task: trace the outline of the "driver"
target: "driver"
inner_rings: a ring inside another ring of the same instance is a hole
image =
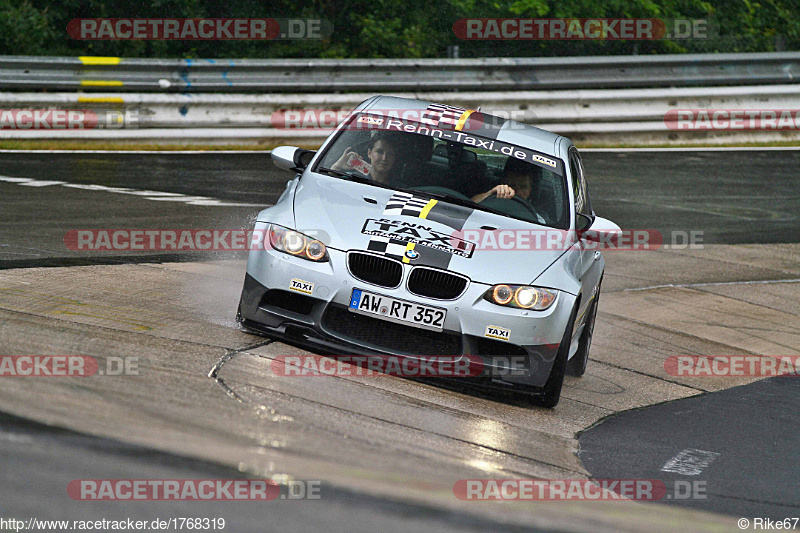
[[[532,191],[535,167],[514,158],[509,158],[506,162],[504,169],[504,184],[497,185],[487,192],[478,194],[472,197],[472,201],[478,203],[495,194],[502,199],[511,199],[516,195],[528,201]]]
[[[380,183],[387,184],[391,181],[396,181],[395,164],[398,158],[397,140],[391,133],[383,131],[372,131],[368,144],[367,157],[371,166],[369,174],[373,180]],[[347,162],[353,154],[358,155],[351,147],[347,147],[340,159],[333,164],[331,168],[339,171],[354,170],[354,166]]]

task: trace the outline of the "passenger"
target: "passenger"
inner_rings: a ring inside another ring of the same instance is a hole
[[[396,138],[390,133],[382,131],[373,131],[369,139],[367,157],[371,166],[368,175],[377,182],[384,184],[395,183],[397,179],[395,164],[398,159]],[[353,154],[359,155],[348,146],[341,157],[331,168],[338,171],[353,170],[359,170],[348,162]]]

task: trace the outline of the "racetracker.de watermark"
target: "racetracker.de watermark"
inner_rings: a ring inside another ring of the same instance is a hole
[[[269,501],[278,499],[285,500],[321,500],[321,480],[289,480],[283,483],[265,479],[246,480],[214,479],[80,479],[71,481],[67,487],[67,493],[72,500],[95,501]]]
[[[339,376],[351,376],[374,377],[384,375],[403,377],[444,377],[453,378],[476,377],[484,372],[484,362],[480,357],[468,355],[458,356],[430,356],[420,355],[410,356],[376,355],[363,356],[355,355],[337,355],[325,356],[309,354],[310,355],[280,355],[273,359],[271,365],[272,372],[276,375],[288,377]]]
[[[119,357],[111,356],[100,359],[91,356],[73,355],[1,355],[0,360],[0,378],[5,377],[89,377],[95,375],[117,376],[122,375],[139,375],[138,357]]]
[[[667,358],[664,363],[664,368],[668,375],[679,377],[761,377],[794,376],[800,375],[800,355],[767,356],[757,355],[674,355]]]
[[[712,34],[716,34],[716,26],[705,19],[614,18],[466,18],[457,20],[453,26],[453,33],[461,40],[650,40],[673,39],[706,39]]]
[[[267,230],[215,229],[118,229],[70,230],[64,235],[65,247],[74,251],[182,251],[190,252],[199,251],[243,251],[271,249]]]
[[[719,130],[752,131],[791,130],[800,130],[800,109],[676,109],[665,113],[664,122],[668,129],[678,131],[714,131]]]
[[[677,480],[667,483],[658,479],[550,479],[546,480],[534,479],[462,479],[453,484],[453,494],[460,500],[485,501],[621,501],[696,500],[708,500],[706,482]]]
[[[313,109],[283,109],[273,112],[270,117],[270,124],[273,129],[290,130],[332,131],[352,113],[353,109]],[[370,108],[367,115],[363,115],[348,124],[346,128],[350,130],[362,130],[385,129],[387,119],[393,119],[435,125],[430,118],[430,111],[426,109],[387,109]],[[464,120],[462,131],[480,130],[483,125],[482,117],[486,114],[502,119],[520,122],[524,119],[534,116],[532,111],[503,109],[495,110],[485,110],[479,111],[469,110],[469,121]],[[512,129],[517,128],[521,129],[528,126],[511,123],[506,128]]]
[[[81,40],[228,40],[327,39],[333,32],[333,26],[328,20],[321,19],[225,18],[83,18],[71,20],[67,26],[67,33],[72,39]]]
[[[475,250],[492,251],[564,251],[576,246],[586,250],[631,251],[650,251],[668,247],[672,249],[702,249],[704,245],[704,231],[692,231],[672,230],[667,238],[659,230],[623,230],[616,232],[581,231],[550,229],[457,230],[447,234],[422,226],[381,219],[373,223],[392,237],[425,246],[435,247],[446,244],[452,247],[468,247],[472,254]],[[205,251],[248,251],[269,250],[273,248],[267,230],[217,229],[72,229],[64,235],[65,246],[71,251],[126,251],[130,252],[149,251],[190,252]],[[325,230],[301,229],[297,231],[328,244],[332,241]]]
[[[624,500],[635,501],[656,501],[664,499],[707,499],[706,482],[675,480],[669,485],[663,481],[654,479],[602,479],[596,480],[574,479],[545,480],[525,479],[464,479],[456,482],[453,487],[453,493],[458,499],[477,501],[616,501]]]
[[[584,249],[643,251],[660,249],[664,245],[662,233],[656,230],[624,230],[617,232],[576,231],[551,229],[538,230],[534,229],[503,229],[493,230],[475,229],[473,230],[460,230],[453,233],[451,237],[473,243],[476,250],[536,251],[553,250],[568,250],[580,242],[580,247]]]
[[[114,479],[92,480],[74,480],[69,483],[66,493],[74,500],[85,500],[108,501],[118,500],[195,501],[222,500],[248,500],[265,501],[274,500],[281,494],[278,484],[269,480],[228,480],[210,479],[206,480],[192,479],[166,479],[162,480],[144,479]]]
[[[134,109],[122,111],[110,110],[103,111],[68,109],[0,109],[0,130],[76,130],[136,128],[139,123],[138,111]]]

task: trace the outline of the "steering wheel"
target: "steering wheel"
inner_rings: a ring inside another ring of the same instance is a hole
[[[523,198],[516,195],[511,198],[497,198],[497,192],[491,194],[487,199],[492,198],[515,201],[522,204],[535,218],[537,223],[544,219],[535,209],[531,203],[527,200]]]

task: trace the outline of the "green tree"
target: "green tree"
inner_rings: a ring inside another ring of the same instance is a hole
[[[47,9],[38,9],[27,1],[0,0],[0,54],[31,55],[47,55],[51,51],[55,38],[49,14]]]
[[[551,57],[589,55],[614,55],[701,52],[762,52],[800,49],[800,3],[796,0],[593,0],[441,0],[437,2],[413,0],[403,3],[396,0],[314,0],[300,4],[286,0],[76,0],[0,0],[0,54],[83,55],[104,55],[134,57],[236,58],[405,57],[445,57],[449,46],[458,45],[461,57]],[[71,39],[66,32],[67,25],[73,18],[122,18],[140,17],[157,18],[323,18],[333,25],[333,34],[325,40],[227,41],[89,41]],[[627,18],[708,19],[718,32],[706,39],[641,41],[610,40],[524,41],[462,41],[453,33],[453,24],[460,18],[505,18]]]

